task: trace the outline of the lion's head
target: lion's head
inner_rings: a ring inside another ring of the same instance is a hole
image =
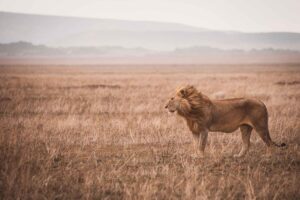
[[[177,111],[178,113],[179,114],[184,115],[190,113],[190,110],[191,112],[193,106],[193,102],[198,99],[199,99],[198,96],[201,95],[194,86],[192,86],[188,85],[177,90],[174,96],[170,98],[170,99],[166,105],[165,108],[169,110],[168,111],[173,113],[173,112]]]
[[[168,111],[173,113],[173,112],[177,111],[178,114],[188,119],[193,120],[202,121],[208,116],[206,116],[208,111],[211,104],[211,102],[208,97],[207,97],[197,90],[194,86],[188,85],[186,86],[181,88],[177,90],[174,96],[170,98],[168,102],[165,107]]]

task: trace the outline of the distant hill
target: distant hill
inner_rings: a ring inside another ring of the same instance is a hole
[[[203,46],[196,46],[185,48],[180,48],[170,51],[155,51],[142,48],[127,48],[115,46],[91,47],[50,47],[43,45],[36,45],[26,42],[15,42],[17,43],[0,44],[0,64],[4,64],[8,63],[15,64],[15,63],[28,64],[34,63],[39,64],[61,64],[65,63],[70,64],[88,64],[111,63],[190,63],[188,64],[195,63],[300,63],[300,51],[280,49],[255,49],[249,50],[235,49],[227,50]]]
[[[21,42],[17,42],[5,44],[0,44],[0,56],[5,57],[28,57],[32,56],[39,57],[43,56],[44,57],[71,57],[76,56],[83,57],[87,56],[88,57],[94,56],[92,57],[122,56],[120,57],[129,56],[142,56],[147,55],[153,53],[153,51],[141,48],[126,48],[115,46],[91,47],[50,47],[43,45],[33,45],[32,43],[20,41]]]
[[[101,46],[120,46],[126,48],[135,48],[139,47],[156,50],[173,50],[177,48],[184,48],[192,46],[207,46],[224,49],[241,49],[245,50],[269,48],[280,49],[300,50],[300,33],[277,32],[261,33],[247,33],[231,31],[216,31],[174,23],[167,23],[144,21],[134,21],[107,19],[98,19],[71,17],[51,16],[0,12],[0,43],[7,43],[21,41],[27,41],[36,44],[65,47],[76,46],[94,47]]]

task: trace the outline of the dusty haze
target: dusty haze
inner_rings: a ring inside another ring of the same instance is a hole
[[[228,1],[210,0],[121,0],[64,0],[60,1],[40,0],[0,0],[0,199],[206,199],[300,199],[300,63],[300,4],[298,0],[232,0]],[[240,130],[227,134],[218,132],[209,134],[204,159],[197,156],[192,144],[193,138],[183,119],[166,111],[165,104],[177,88],[188,84],[193,85],[204,94],[213,99],[241,98],[254,98],[264,102],[268,110],[270,136],[276,143],[286,143],[288,147],[275,149],[270,155],[266,154],[267,148],[255,131],[252,132],[250,152],[244,157],[239,159],[232,157],[243,148]]]

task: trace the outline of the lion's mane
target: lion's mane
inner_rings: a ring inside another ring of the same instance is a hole
[[[187,123],[191,130],[196,129],[198,129],[195,127],[201,127],[209,120],[211,120],[206,117],[211,115],[210,114],[210,107],[212,103],[208,97],[204,95],[200,92],[193,86],[187,86],[183,88],[182,88],[177,91],[176,95],[181,98],[180,101],[178,110],[178,114],[185,118],[187,122]]]

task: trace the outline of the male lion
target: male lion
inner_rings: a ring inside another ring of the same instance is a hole
[[[175,96],[171,98],[165,107],[172,113],[177,111],[178,115],[182,116],[185,120],[194,137],[195,143],[200,146],[200,155],[204,157],[204,151],[209,131],[214,132],[218,131],[227,133],[232,132],[240,128],[243,142],[243,146],[239,154],[233,155],[236,157],[243,157],[247,152],[250,145],[250,137],[252,129],[254,128],[264,142],[269,148],[273,146],[282,147],[286,145],[283,143],[279,145],[272,141],[269,134],[268,125],[268,115],[266,107],[261,101],[253,99],[244,98],[240,98],[220,100],[211,100],[200,92],[193,86],[189,85],[180,89],[176,92]]]

